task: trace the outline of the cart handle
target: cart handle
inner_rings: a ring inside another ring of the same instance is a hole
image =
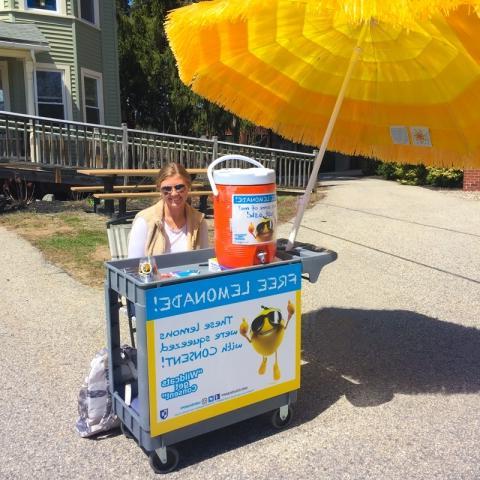
[[[212,192],[214,196],[218,196],[218,190],[216,186],[215,182],[213,178],[213,168],[218,164],[224,161],[236,159],[245,161],[250,163],[260,168],[264,168],[264,166],[259,162],[249,157],[243,155],[235,154],[229,154],[221,157],[211,162],[211,163],[208,167],[207,171],[207,175],[211,186]]]

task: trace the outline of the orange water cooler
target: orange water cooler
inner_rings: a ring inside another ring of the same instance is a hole
[[[212,162],[208,168],[208,176],[214,197],[215,252],[219,265],[229,268],[243,267],[269,263],[275,258],[276,248],[277,201],[276,194],[275,171],[264,167],[261,163],[248,157],[240,155],[225,155]],[[213,170],[216,165],[227,160],[241,160],[253,164],[255,168],[228,168]]]

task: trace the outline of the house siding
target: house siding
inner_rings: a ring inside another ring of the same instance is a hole
[[[119,69],[117,43],[117,32],[116,17],[114,1],[110,1],[100,2],[100,13],[102,24],[102,41],[103,63],[103,79],[105,112],[105,122],[109,125],[120,125],[121,121],[120,89],[119,80]]]
[[[121,124],[120,93],[118,71],[118,63],[116,43],[116,20],[113,0],[99,2],[99,9],[101,31],[81,21],[76,23],[75,30],[77,58],[79,68],[78,72],[79,86],[81,81],[81,68],[85,68],[102,74],[104,109],[104,118],[105,124],[117,126]],[[79,88],[80,105],[83,105],[83,88]]]
[[[79,67],[88,68],[102,73],[102,61],[101,34],[99,30],[82,23],[81,21],[76,24],[76,38],[77,58]]]
[[[44,52],[37,54],[37,61],[42,62],[59,63],[64,64],[73,65],[74,61],[72,23],[70,20],[64,20],[55,24],[39,21],[35,21],[35,23],[49,42],[50,49],[48,52]]]
[[[81,69],[86,68],[97,72],[102,73],[102,55],[100,43],[101,43],[101,33],[96,29],[82,22],[76,22],[75,27],[76,48],[77,66],[76,76],[78,80],[78,109],[79,121],[85,121],[83,110],[83,90],[81,74]]]
[[[24,10],[24,0],[0,0],[0,5],[10,13],[0,16],[7,21],[13,21],[25,23],[34,23],[47,39],[50,48],[49,52],[40,52],[36,54],[36,63],[69,66],[70,77],[65,81],[70,88],[69,95],[73,120],[84,121],[82,104],[81,67],[101,73],[103,82],[104,118],[106,125],[119,125],[121,121],[120,94],[117,57],[115,4],[114,0],[99,0],[100,29],[78,19],[78,0],[67,0],[65,6],[66,15],[45,14],[35,11]]]
[[[18,12],[16,15],[16,22],[34,23],[43,34],[49,43],[50,49],[48,52],[41,52],[36,54],[36,62],[39,63],[65,66],[69,67],[70,74],[66,82],[71,87],[68,96],[71,100],[72,116],[74,120],[81,121],[82,119],[78,107],[78,82],[75,70],[75,63],[74,40],[72,29],[72,25],[75,20],[67,18],[37,15],[32,20],[32,15],[24,12]]]

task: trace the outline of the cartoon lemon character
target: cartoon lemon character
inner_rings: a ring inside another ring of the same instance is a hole
[[[266,218],[264,217],[256,226],[252,223],[249,224],[248,230],[251,235],[259,242],[267,242],[272,240],[274,232],[273,220],[270,218]]]
[[[260,375],[264,374],[266,370],[268,356],[275,354],[275,361],[273,369],[273,379],[279,380],[281,376],[280,369],[278,364],[277,351],[283,340],[286,329],[295,309],[292,303],[288,301],[287,309],[288,315],[286,323],[283,318],[280,309],[261,306],[262,310],[260,314],[253,320],[250,326],[250,338],[248,335],[249,326],[247,321],[244,317],[239,329],[240,334],[246,338],[252,346],[256,352],[262,356],[262,361],[258,371]]]

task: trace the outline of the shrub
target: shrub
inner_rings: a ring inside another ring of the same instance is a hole
[[[396,173],[396,177],[402,184],[415,185],[425,185],[428,171],[426,167],[423,164],[417,165],[402,164],[397,166]]]
[[[388,180],[393,180],[397,178],[397,166],[399,165],[393,162],[386,162],[384,163],[380,163],[377,168],[377,174]]]
[[[403,184],[412,185],[430,185],[447,188],[461,188],[463,181],[463,171],[451,168],[451,169],[428,167],[422,164],[417,165],[403,164],[392,162],[380,163],[377,165],[376,172],[377,174],[388,180],[396,180]]]
[[[456,169],[452,168],[448,169],[432,167],[427,167],[428,174],[427,175],[426,180],[428,184],[439,187],[452,188],[458,188],[462,187],[463,181],[463,171]]]
[[[1,187],[3,200],[2,199],[3,210],[7,204],[12,209],[19,209],[27,207],[34,199],[34,194],[35,186],[32,182],[28,182],[16,173],[13,177],[4,181]]]

